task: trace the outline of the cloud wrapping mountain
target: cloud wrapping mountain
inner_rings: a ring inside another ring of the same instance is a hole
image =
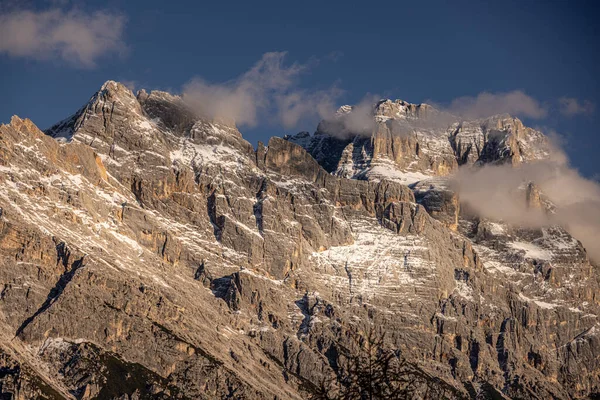
[[[492,115],[508,113],[514,116],[525,117],[540,119],[547,116],[547,109],[539,101],[520,90],[513,90],[515,91],[496,93],[486,92],[482,92],[475,96],[463,96],[452,100],[448,107],[434,104],[436,108],[442,109],[449,113],[468,119],[484,118]]]
[[[294,63],[288,66],[284,65],[285,52],[270,52],[264,54],[260,60],[249,70],[233,80],[220,83],[212,83],[198,77],[191,80],[183,87],[183,99],[199,114],[205,117],[233,122],[240,126],[255,126],[264,121],[280,123],[289,128],[297,125],[300,120],[310,117],[324,117],[331,114],[335,108],[335,101],[343,92],[335,86],[324,90],[307,90],[300,87],[298,82],[300,74],[309,68],[308,64]]]
[[[454,178],[454,183],[462,201],[480,216],[496,220],[501,220],[517,226],[537,228],[553,225],[564,226],[571,234],[582,242],[593,260],[600,260],[600,244],[597,239],[600,235],[600,184],[582,177],[577,171],[569,166],[563,153],[557,149],[553,158],[535,163],[521,165],[516,167],[510,164],[485,166],[478,168],[461,168]],[[525,200],[522,191],[530,182],[534,183],[545,197],[556,207],[549,213],[541,208],[532,207]]]

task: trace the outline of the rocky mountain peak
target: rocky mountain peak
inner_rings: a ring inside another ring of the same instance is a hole
[[[86,104],[74,114],[49,128],[46,133],[55,138],[65,141],[72,141],[75,133],[89,123],[93,124],[95,119],[100,115],[104,118],[115,116],[119,116],[119,118],[125,118],[130,115],[140,116],[142,112],[140,105],[131,90],[121,83],[109,80],[105,82],[97,92],[93,94]]]
[[[440,112],[433,107],[425,103],[419,104],[414,104],[398,99],[394,100],[388,99],[382,99],[372,104],[372,114],[374,118],[382,119],[393,119],[400,120],[425,118]],[[344,105],[339,107],[335,115],[339,117],[349,114],[356,111],[356,106],[350,105]]]
[[[27,118],[23,119],[16,115],[12,115],[9,126],[16,130],[24,133],[29,132],[37,132],[42,133],[39,129],[31,120]]]
[[[373,106],[372,115],[353,106],[341,106],[333,120],[321,121],[314,136],[303,133],[285,138],[302,146],[330,172],[342,176],[358,179],[390,179],[409,184],[435,176],[445,176],[457,169],[459,165],[467,165],[508,162],[514,164],[532,162],[550,157],[550,145],[543,133],[527,127],[517,118],[504,114],[473,120],[462,120],[427,104],[414,104],[401,100],[382,99]],[[353,112],[364,113],[352,119]]]
[[[112,80],[108,80],[103,83],[99,91],[100,92],[113,93],[111,94],[116,95],[120,93],[124,95],[129,97],[133,94],[131,90],[125,85],[119,82],[117,82]]]
[[[336,111],[336,115],[338,116],[342,116],[348,114],[353,111],[353,106],[349,105],[342,105]]]
[[[234,126],[206,120],[198,116],[181,97],[162,91],[154,90],[149,93],[144,90],[138,91],[136,95],[123,84],[110,80],[105,82],[83,107],[71,116],[53,126],[46,131],[47,134],[63,141],[75,140],[92,146],[101,154],[120,154],[125,157],[127,152],[145,151],[160,147],[178,146],[181,140],[210,140],[214,142],[223,142],[234,143],[239,148],[246,150],[249,145]]]
[[[426,119],[440,112],[433,107],[424,103],[418,104],[414,104],[398,99],[395,100],[385,99],[379,101],[375,106],[375,116],[383,117],[391,119],[397,119],[401,120],[410,119]]]
[[[496,164],[508,162],[515,165],[547,159],[551,156],[551,146],[549,140],[542,132],[525,126],[520,119],[511,116],[507,114],[501,114],[486,118],[462,122],[454,124],[448,129],[450,141],[455,151],[459,164],[481,164],[492,163]]]
[[[85,107],[86,108],[95,110],[104,109],[104,111],[110,111],[106,107],[116,108],[123,113],[130,112],[141,114],[141,108],[132,90],[123,84],[119,82],[108,80],[101,87],[90,99]]]

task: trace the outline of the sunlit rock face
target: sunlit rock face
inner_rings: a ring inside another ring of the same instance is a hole
[[[233,124],[196,118],[179,97],[162,92],[132,94],[125,86],[109,80],[78,112],[43,133],[29,120],[17,118],[0,127],[0,327],[1,390],[18,398],[129,398],[193,398],[304,399],[316,392],[318,383],[337,376],[344,348],[352,348],[351,333],[385,332],[385,347],[397,349],[430,378],[450,384],[454,398],[493,395],[520,398],[584,398],[599,391],[598,272],[580,243],[559,226],[526,229],[479,217],[463,206],[448,177],[462,164],[527,163],[548,156],[546,137],[508,116],[458,123],[429,106],[387,100],[374,105],[372,132],[336,138],[321,124],[315,136],[304,133],[252,147]],[[523,203],[544,208],[543,194],[533,185],[523,189]]]
[[[342,177],[373,180],[386,179],[409,185],[428,178],[450,175],[461,165],[503,164],[508,163],[513,165],[545,159],[550,156],[550,145],[546,137],[540,132],[524,126],[521,121],[508,115],[500,115],[473,121],[463,121],[458,117],[439,111],[427,104],[411,104],[401,100],[381,100],[368,115],[360,115],[360,130],[356,130],[355,119],[348,117],[360,111],[348,106],[341,107],[334,119],[322,121],[314,135],[303,132],[285,138],[302,146],[329,172]],[[370,124],[365,123],[364,118],[371,118]]]

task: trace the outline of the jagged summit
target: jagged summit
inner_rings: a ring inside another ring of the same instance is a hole
[[[46,130],[47,134],[55,138],[65,141],[71,141],[75,132],[79,130],[90,118],[94,118],[98,113],[116,115],[141,114],[141,108],[132,91],[124,85],[114,81],[110,80],[105,82],[97,92],[93,94],[86,104],[82,107],[74,114],[59,122]]]
[[[181,97],[162,91],[153,90],[149,93],[142,89],[135,94],[123,84],[109,80],[91,97],[87,103],[74,114],[45,131],[48,135],[63,141],[75,140],[92,145],[102,151],[108,153],[116,150],[131,151],[149,150],[155,147],[164,147],[166,142],[195,136],[199,130],[194,127],[211,126],[219,127],[213,132],[217,141],[239,142],[240,146],[246,147],[239,131],[233,126],[206,120],[197,116],[185,103]]]
[[[526,127],[518,119],[503,115],[471,121],[456,122],[447,115],[426,104],[412,104],[402,100],[383,99],[373,104],[372,110],[354,106],[341,106],[333,121],[321,121],[314,136],[304,132],[284,138],[305,148],[326,171],[341,177],[370,180],[391,180],[406,184],[412,184],[438,176],[446,176],[452,173],[461,165],[530,162],[548,157],[549,149],[548,141],[542,133]],[[138,152],[149,155],[159,149],[167,150],[176,159],[182,158],[187,161],[211,158],[198,153],[190,144],[208,139],[212,145],[232,147],[245,157],[253,152],[252,147],[234,126],[201,118],[191,110],[181,97],[165,92],[139,90],[136,95],[124,85],[114,81],[107,81],[79,111],[47,130],[46,134],[63,141],[73,140],[90,145],[100,153],[109,154],[108,163],[126,159],[130,168]]]
[[[13,115],[11,118],[10,122],[7,124],[3,124],[3,126],[10,126],[19,131],[28,130],[39,130],[31,120],[27,118],[22,119],[22,118],[17,115]]]
[[[127,125],[121,135],[127,132],[134,132],[136,127],[151,132],[155,126],[165,131],[170,131],[178,135],[183,135],[190,131],[195,122],[200,121],[226,126],[233,132],[237,131],[234,125],[213,121],[209,121],[196,115],[183,100],[181,96],[171,94],[163,91],[153,90],[149,93],[142,89],[135,94],[127,87],[121,83],[110,80],[105,82],[97,92],[93,94],[87,103],[74,114],[59,122],[45,131],[48,135],[66,141],[73,140],[73,135],[78,132],[82,135],[88,135],[90,139],[97,136],[107,139],[111,132],[100,132],[110,129],[109,119],[113,118],[119,121],[121,125]],[[91,136],[85,133],[86,129],[92,131]]]
[[[495,163],[509,163],[516,164],[544,159],[550,156],[550,146],[546,137],[540,132],[524,126],[519,119],[506,114],[497,115],[472,121],[464,120],[426,104],[412,104],[402,100],[383,99],[373,105],[372,110],[343,105],[332,120],[322,120],[313,136],[302,133],[285,138],[302,146],[330,172],[337,175],[359,179],[390,179],[409,184],[435,176],[444,176],[453,172],[461,165],[469,165]]]
[[[109,91],[117,93],[119,92],[124,93],[128,92],[132,93],[132,91],[125,85],[119,82],[112,80],[108,80],[101,86],[100,91]]]
[[[414,104],[398,99],[395,100],[385,99],[378,102],[375,107],[375,116],[392,119],[421,119],[425,120],[441,114],[441,112],[429,105],[424,103],[418,104]]]
[[[384,117],[392,119],[408,119],[425,118],[429,115],[442,113],[432,106],[424,103],[418,104],[414,104],[398,99],[394,100],[388,99],[381,99],[374,103],[371,108],[367,111],[371,113],[376,117]],[[357,106],[351,105],[341,105],[335,113],[336,116],[343,116],[357,110]],[[365,108],[363,104],[361,108]]]

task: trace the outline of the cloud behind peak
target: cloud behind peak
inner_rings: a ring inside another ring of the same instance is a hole
[[[486,92],[482,92],[475,96],[465,96],[459,97],[453,100],[448,107],[440,107],[450,113],[465,118],[472,119],[485,118],[493,115],[502,114],[508,114],[519,117],[527,117],[535,119],[540,119],[546,117],[548,112],[546,107],[537,100],[520,90],[512,90],[514,91],[496,93]]]
[[[278,123],[287,128],[295,127],[304,118],[321,117],[333,113],[336,98],[343,92],[335,86],[323,90],[303,89],[299,84],[299,76],[311,67],[310,62],[306,64],[293,63],[287,66],[284,61],[287,52],[267,52],[246,72],[231,81],[213,83],[198,77],[191,80],[183,88],[183,98],[197,113],[209,118],[235,122],[239,126],[255,126],[265,121]]]

